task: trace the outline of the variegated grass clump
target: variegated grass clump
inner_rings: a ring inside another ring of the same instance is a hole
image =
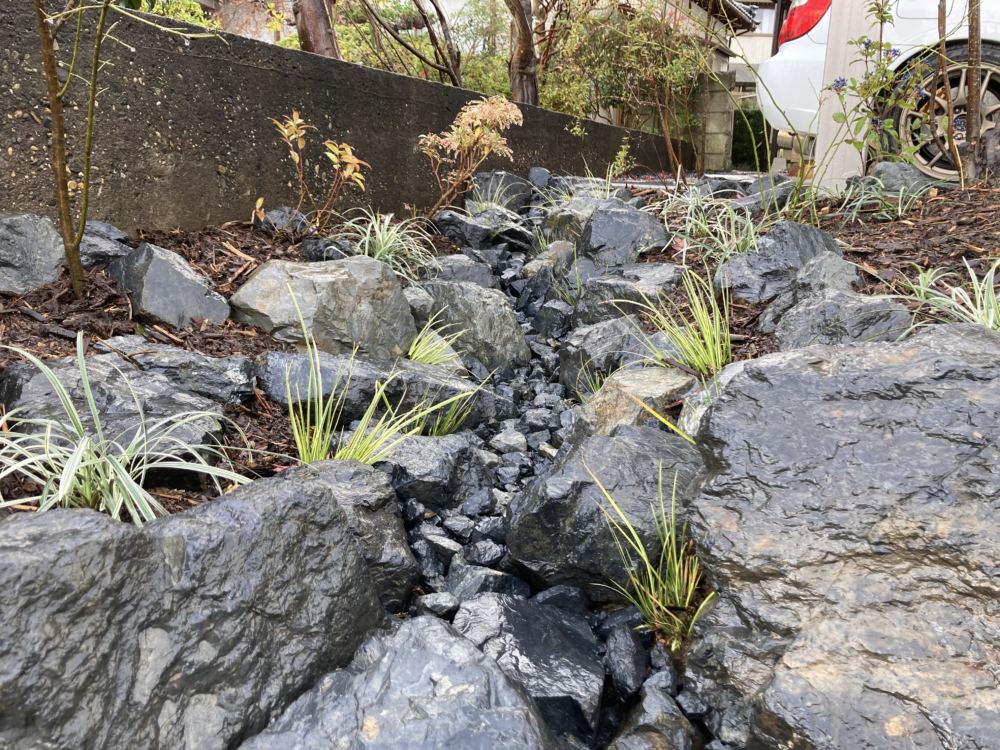
[[[209,479],[221,495],[224,483],[241,484],[251,480],[234,471],[226,454],[218,444],[192,443],[182,437],[183,429],[206,419],[216,423],[221,417],[210,412],[190,411],[154,420],[145,416],[142,405],[122,372],[118,371],[136,406],[139,421],[120,434],[109,435],[98,410],[86,364],[82,332],[76,339],[76,359],[87,410],[80,410],[66,387],[50,367],[26,350],[5,346],[32,364],[46,379],[60,403],[64,414],[61,419],[34,418],[17,409],[0,418],[0,480],[14,476],[40,487],[36,494],[9,500],[0,495],[0,507],[36,505],[39,512],[56,507],[93,509],[140,526],[167,512],[145,487],[147,478],[154,472],[166,471],[197,474]],[[84,422],[89,417],[91,429]]]

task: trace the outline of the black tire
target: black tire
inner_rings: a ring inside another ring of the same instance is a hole
[[[949,146],[939,133],[931,133],[925,117],[898,107],[888,113],[900,140],[889,144],[890,149],[899,152],[909,149],[913,152],[911,162],[925,174],[939,180],[954,181],[959,180],[959,172],[951,157]],[[981,53],[984,76],[990,73],[983,91],[983,100],[991,102],[990,106],[1000,105],[1000,45],[986,42],[982,44]],[[936,53],[932,52],[913,59],[900,69],[900,77],[918,75],[925,90],[932,91],[940,80]],[[968,62],[969,54],[967,42],[949,44],[946,49],[949,65],[949,77],[954,94],[963,64]],[[956,144],[960,147],[964,142],[964,107],[955,107]],[[1000,109],[987,117],[984,130],[1000,125]],[[925,109],[930,100],[929,96],[922,100],[922,105]],[[917,148],[922,143],[927,145]]]

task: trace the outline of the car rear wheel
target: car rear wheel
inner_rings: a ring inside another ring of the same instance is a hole
[[[891,115],[897,127],[901,152],[911,154],[914,165],[924,173],[936,179],[954,181],[959,179],[959,171],[954,161],[946,127],[947,101],[944,82],[937,68],[937,59],[933,55],[917,63],[909,65],[903,75],[919,75],[919,100],[913,110],[896,109]],[[948,47],[948,58],[952,61],[946,71],[954,115],[954,130],[955,146],[964,146],[969,125],[966,120],[968,97],[967,74],[968,46],[964,44]],[[981,134],[1000,125],[1000,46],[989,44],[982,44],[981,100]]]

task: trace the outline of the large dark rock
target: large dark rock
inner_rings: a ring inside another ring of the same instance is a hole
[[[245,356],[211,357],[200,353],[149,341],[139,336],[128,335],[109,338],[100,342],[98,348],[120,354],[141,370],[163,375],[180,389],[224,403],[236,403],[248,400],[253,396],[253,365],[251,360]]]
[[[783,315],[801,302],[834,290],[845,292],[851,292],[860,285],[861,279],[858,267],[840,256],[830,252],[823,252],[809,260],[796,274],[789,287],[772,300],[763,311],[758,321],[758,327],[762,332],[773,333]]]
[[[584,228],[594,212],[600,208],[628,208],[622,200],[593,197],[571,197],[554,202],[548,207],[542,223],[543,232],[546,238],[551,241],[569,241],[575,243],[583,233]]]
[[[606,641],[604,660],[616,696],[623,701],[627,700],[639,690],[645,679],[649,661],[649,653],[643,646],[634,628],[623,624],[613,628]]]
[[[901,343],[811,348],[767,356],[728,367],[695,435],[710,471],[703,490],[690,506],[692,531],[719,598],[699,626],[689,658],[686,688],[712,707],[706,722],[718,739],[738,747],[853,748],[983,748],[1000,746],[1000,686],[995,667],[1000,661],[1000,534],[993,520],[1000,516],[1000,335],[975,326],[931,326]]]
[[[120,290],[128,294],[131,300],[133,313],[180,329],[200,320],[205,320],[211,323],[222,323],[229,317],[230,309],[225,299],[213,290],[210,281],[198,273],[178,254],[148,243],[143,243],[135,250],[113,261],[107,271],[115,280]]]
[[[464,601],[485,593],[492,593],[527,598],[531,592],[528,584],[516,576],[489,568],[468,563],[461,554],[456,554],[451,561],[446,582],[446,589],[460,601]]]
[[[463,332],[457,343],[457,348],[466,350],[489,368],[503,368],[528,363],[531,354],[513,308],[503,292],[493,289],[486,289],[476,284],[467,282],[432,281],[424,285],[425,290],[433,297],[442,323],[452,326],[452,332]]]
[[[476,249],[485,249],[505,242],[513,249],[529,253],[534,250],[535,238],[519,215],[505,208],[494,206],[470,216],[466,214],[447,209],[440,212],[433,217],[433,224],[438,231],[460,246]]]
[[[138,528],[83,510],[21,514],[0,523],[0,621],[9,637],[0,638],[0,747],[121,748],[150,747],[227,748],[256,731],[327,671],[347,664],[362,641],[384,614],[344,515],[327,491],[276,478],[256,482],[222,499]]]
[[[439,618],[424,616],[405,621],[393,634],[378,634],[365,642],[348,668],[327,675],[270,725],[265,732],[243,743],[242,750],[300,750],[306,748],[353,748],[359,750],[437,750],[441,748],[468,749],[554,750],[558,747],[528,696],[507,678],[495,662]]]
[[[877,180],[882,190],[888,195],[913,194],[921,192],[934,185],[948,185],[939,181],[935,181],[912,165],[904,162],[894,161],[883,161],[877,163],[872,170],[871,177]]]
[[[504,673],[532,697],[550,728],[558,733],[583,739],[593,735],[597,725],[605,674],[598,652],[597,641],[585,619],[569,612],[530,600],[495,594],[484,594],[462,603],[454,619],[454,627],[496,662]]]
[[[379,465],[389,474],[392,485],[404,500],[413,499],[433,510],[448,510],[460,507],[467,497],[489,483],[488,473],[470,433],[456,433],[444,436],[410,436],[399,443]]]
[[[577,243],[577,255],[591,259],[599,268],[616,267],[635,263],[644,251],[661,249],[668,243],[664,224],[652,214],[629,206],[600,207],[594,211],[585,225]]]
[[[65,257],[63,243],[59,233],[50,219],[31,214],[0,216],[0,292],[27,293],[56,280],[62,272]]]
[[[571,392],[586,389],[588,378],[598,372],[607,374],[618,368],[629,355],[635,355],[642,350],[641,342],[637,338],[637,321],[632,315],[613,319],[575,329],[564,341],[559,351],[559,381]]]
[[[614,596],[605,584],[624,581],[624,569],[620,552],[605,515],[609,506],[590,472],[604,485],[634,525],[653,558],[660,553],[651,507],[658,504],[658,488],[661,469],[667,504],[676,471],[678,502],[683,502],[701,463],[697,451],[680,437],[652,428],[619,428],[610,436],[590,436],[563,448],[549,472],[535,480],[512,501],[509,511],[507,541],[510,555],[543,586],[567,583],[584,587],[595,601],[607,601]]]
[[[104,264],[129,254],[133,250],[127,243],[128,235],[112,225],[105,222],[91,220],[86,222],[85,229],[80,246],[81,265],[86,268]]]
[[[497,411],[496,395],[490,387],[474,384],[441,367],[415,363],[403,360],[390,367],[359,357],[321,353],[318,355],[324,395],[328,395],[335,386],[346,387],[343,403],[344,419],[359,419],[374,396],[377,382],[388,383],[385,393],[390,402],[411,408],[425,398],[441,401],[463,393],[470,393],[475,403],[463,427],[470,428],[493,419]],[[255,359],[255,371],[258,387],[273,401],[287,406],[286,372],[293,400],[298,393],[304,398],[307,392],[310,369],[308,355],[299,353],[268,352]],[[391,373],[397,374],[389,381]]]
[[[803,300],[782,316],[775,330],[775,334],[780,349],[785,350],[817,344],[837,344],[854,342],[895,341],[903,338],[913,325],[912,315],[905,306],[890,299],[834,290],[829,290],[822,294]]]
[[[284,476],[305,489],[315,485],[321,487],[346,514],[348,524],[356,539],[383,604],[391,610],[398,611],[404,607],[420,574],[420,570],[407,542],[396,494],[384,474],[371,467],[356,462],[336,461],[331,460],[297,467],[286,472]]]
[[[475,261],[464,254],[454,254],[438,258],[438,267],[436,275],[437,279],[447,281],[461,281],[476,284],[485,288],[497,288],[499,284],[497,279],[493,274],[490,266],[486,263]]]
[[[812,259],[827,252],[839,256],[841,252],[832,237],[818,229],[788,221],[778,224],[750,250],[732,256],[717,269],[714,283],[718,289],[728,289],[734,301],[755,304],[769,301],[793,287],[798,272]]]
[[[467,197],[467,204],[493,203],[507,209],[518,212],[526,208],[531,200],[533,194],[532,183],[519,176],[505,171],[478,172],[472,178],[472,188]]]
[[[691,750],[701,747],[699,736],[670,693],[671,682],[669,673],[661,672],[654,675],[642,685],[639,697],[639,703],[632,708],[616,736],[608,746],[609,750]]]
[[[221,434],[222,405],[203,396],[184,390],[180,384],[158,372],[142,370],[116,354],[100,354],[86,358],[87,371],[94,400],[105,437],[126,444],[132,439],[143,420],[147,426],[164,419],[204,411],[204,417],[188,419],[171,433],[173,437],[188,444],[213,443]],[[51,419],[65,424],[67,417],[63,404],[44,375],[28,363],[18,363],[4,369],[0,375],[0,402],[9,411],[16,409],[22,410],[33,419]],[[59,381],[68,391],[76,410],[89,434],[96,434],[86,398],[80,371],[74,357],[47,363]]]
[[[637,312],[636,303],[641,304],[647,301],[656,302],[660,295],[672,290],[680,281],[682,274],[680,267],[670,264],[645,263],[626,266],[617,273],[589,278],[583,284],[575,306],[574,321],[576,325],[587,325]]]

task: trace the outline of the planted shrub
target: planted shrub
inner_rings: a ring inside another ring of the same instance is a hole
[[[139,416],[137,424],[120,434],[108,435],[98,410],[86,367],[83,337],[81,332],[76,339],[76,358],[87,411],[81,413],[67,389],[50,367],[27,351],[13,347],[3,347],[26,359],[44,376],[61,404],[64,414],[62,419],[31,418],[17,410],[0,417],[0,481],[8,477],[17,477],[41,488],[35,495],[8,500],[0,494],[0,508],[35,504],[40,512],[56,507],[89,508],[106,513],[116,520],[128,520],[139,526],[167,512],[145,487],[146,478],[153,472],[164,471],[198,474],[210,480],[221,495],[223,482],[241,484],[250,480],[232,470],[232,464],[219,445],[187,442],[181,436],[182,430],[193,423],[220,418],[211,412],[191,411],[155,420],[146,419],[139,399],[131,392]],[[93,428],[88,431],[85,421],[89,417]],[[129,383],[122,373],[122,382]]]
[[[494,96],[469,103],[463,107],[447,131],[422,135],[419,140],[420,148],[430,161],[431,169],[440,191],[440,196],[427,213],[432,216],[441,209],[453,204],[469,189],[470,179],[488,157],[495,156],[511,159],[512,153],[503,134],[510,126],[523,124],[523,117],[518,107],[501,96]]]
[[[393,214],[380,214],[368,208],[358,210],[355,217],[347,221],[341,227],[337,235],[356,245],[357,252],[385,263],[398,275],[413,282],[425,271],[438,266],[430,233],[422,219],[414,218],[397,220]]]
[[[364,168],[371,166],[357,157],[349,144],[327,140],[323,141],[324,157],[333,169],[324,199],[318,200],[310,189],[307,174],[306,152],[309,132],[317,130],[314,126],[303,119],[297,110],[280,120],[271,119],[281,138],[288,148],[289,158],[293,165],[298,193],[296,211],[302,211],[308,201],[312,206],[310,217],[311,223],[318,233],[322,234],[329,226],[334,216],[333,210],[345,189],[351,185],[364,192],[365,186]],[[260,219],[264,219],[263,198],[258,198],[254,212]]]
[[[922,309],[941,321],[971,323],[981,325],[994,330],[1000,330],[1000,300],[996,286],[996,277],[1000,262],[996,259],[980,279],[968,262],[963,259],[968,277],[965,284],[949,285],[949,281],[956,278],[956,274],[936,269],[921,271],[915,281],[906,281],[903,298],[919,303]]]
[[[407,358],[417,363],[440,366],[461,366],[461,361],[454,347],[457,342],[465,333],[465,329],[452,332],[448,332],[456,326],[450,325],[445,325],[438,328],[436,324],[443,310],[434,314],[421,329],[411,343],[408,350]]]

